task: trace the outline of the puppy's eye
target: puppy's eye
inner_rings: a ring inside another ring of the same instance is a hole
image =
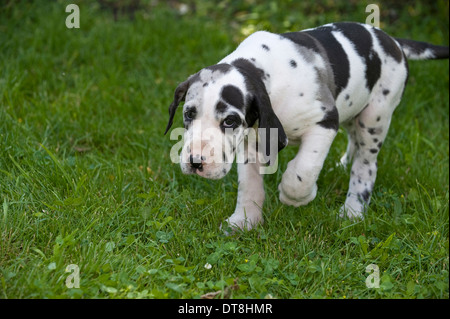
[[[232,118],[226,118],[223,122],[223,126],[226,127],[233,127],[235,123],[234,119]]]
[[[234,128],[238,127],[241,123],[240,117],[236,116],[229,116],[223,120],[222,125],[223,127],[228,128]]]
[[[197,113],[194,109],[189,109],[185,111],[184,115],[186,120],[193,120],[195,117]]]

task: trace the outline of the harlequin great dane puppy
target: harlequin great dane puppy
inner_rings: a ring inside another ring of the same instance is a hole
[[[410,40],[392,38],[378,28],[363,24],[346,22],[328,24],[317,28],[296,32],[277,34],[262,31],[256,32],[244,40],[236,50],[216,64],[205,68],[190,77],[176,88],[173,102],[168,109],[170,117],[166,132],[170,129],[177,107],[181,101],[185,101],[183,109],[185,129],[184,145],[181,151],[181,170],[187,174],[195,174],[211,179],[223,178],[230,169],[235,155],[245,154],[238,163],[239,182],[236,209],[227,222],[234,227],[249,229],[262,221],[262,209],[265,195],[260,167],[264,161],[257,154],[259,144],[273,160],[273,152],[268,149],[276,142],[275,153],[288,145],[300,145],[297,155],[289,162],[278,187],[280,202],[297,207],[307,204],[315,198],[317,191],[316,181],[340,124],[348,131],[348,147],[340,162],[344,165],[352,164],[348,194],[339,214],[351,218],[362,217],[369,203],[377,172],[377,156],[386,137],[393,112],[400,101],[408,78],[408,59],[440,59],[449,57],[449,48]],[[257,124],[260,132],[265,129],[265,143],[254,144],[244,143],[246,131]],[[244,144],[244,148],[235,147]]]

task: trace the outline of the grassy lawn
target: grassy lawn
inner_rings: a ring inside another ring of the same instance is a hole
[[[234,211],[238,177],[235,168],[224,179],[215,181],[182,174],[178,165],[171,163],[169,153],[174,141],[163,135],[168,118],[168,110],[176,85],[201,68],[215,63],[232,50],[248,33],[260,29],[282,32],[307,28],[334,21],[366,21],[365,5],[346,1],[333,6],[327,1],[266,1],[256,4],[244,0],[240,5],[228,1],[187,1],[197,4],[197,11],[181,14],[161,1],[146,1],[133,20],[120,14],[115,22],[112,13],[89,1],[72,1],[80,6],[81,29],[65,28],[67,1],[23,1],[15,5],[10,1],[0,5],[0,298],[199,298],[206,293],[220,291],[218,298],[449,298],[449,61],[415,61],[410,63],[410,80],[378,160],[379,172],[370,208],[364,221],[341,220],[337,217],[348,187],[349,172],[336,165],[346,146],[346,134],[340,130],[319,179],[317,198],[307,206],[299,208],[288,207],[279,203],[277,187],[288,161],[297,150],[289,147],[280,153],[280,168],[276,174],[265,176],[266,198],[264,209],[265,225],[228,237],[219,230],[220,223]],[[448,1],[414,2],[401,6],[391,2],[380,3],[382,27],[391,35],[449,45]],[[366,288],[366,266],[376,264],[380,271],[380,288]],[[80,271],[80,288],[68,288],[66,266],[76,264]],[[181,117],[177,117],[173,127],[182,126]]]

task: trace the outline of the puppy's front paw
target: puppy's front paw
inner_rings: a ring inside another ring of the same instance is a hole
[[[316,197],[317,193],[317,185],[313,183],[313,187],[310,190],[306,191],[299,189],[286,189],[281,182],[278,188],[280,193],[279,198],[281,202],[287,205],[297,207],[306,205],[310,202]]]
[[[235,213],[234,213],[228,218],[225,221],[232,230],[240,229],[241,230],[246,230],[248,231],[260,224],[264,223],[263,222],[262,214],[260,209],[256,207],[250,207],[252,208],[240,209],[236,209]],[[226,230],[224,231],[228,234]]]

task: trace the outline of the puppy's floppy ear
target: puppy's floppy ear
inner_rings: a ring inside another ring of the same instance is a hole
[[[177,108],[180,102],[185,100],[185,97],[190,85],[190,81],[191,77],[185,81],[179,84],[176,89],[174,95],[174,99],[170,105],[169,108],[169,119],[164,135],[168,132],[173,123],[173,119]]]
[[[259,69],[249,61],[245,59],[238,59],[231,63],[242,73],[245,78],[247,88],[250,94],[251,99],[246,111],[246,121],[249,126],[253,126],[257,119],[258,121],[259,135],[260,141],[258,145],[264,156],[268,156],[271,163],[275,163],[277,152],[281,151],[288,143],[287,137],[281,123],[273,110],[270,99],[262,78],[266,76],[263,70]],[[271,145],[278,146],[274,155],[271,151]],[[273,133],[277,133],[275,137]]]

